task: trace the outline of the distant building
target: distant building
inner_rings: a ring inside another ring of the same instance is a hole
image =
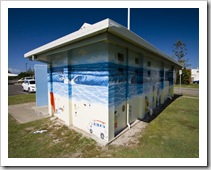
[[[194,83],[198,83],[199,81],[199,68],[195,68],[197,69],[191,69],[191,81]]]
[[[25,54],[25,57],[47,63],[48,65],[48,99],[49,113],[63,120],[67,125],[71,125],[83,130],[102,141],[107,143],[112,140],[123,130],[132,124],[135,120],[143,118],[146,113],[162,104],[170,97],[174,96],[174,79],[175,71],[182,68],[180,64],[165,54],[137,35],[121,25],[109,19],[104,20],[92,25],[86,23],[77,31],[31,51]],[[40,81],[37,77],[35,81]]]

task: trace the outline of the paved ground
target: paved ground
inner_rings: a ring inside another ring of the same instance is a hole
[[[20,94],[27,94],[27,92],[23,92],[21,84],[16,84],[12,85],[8,85],[8,96]]]
[[[121,146],[119,145],[128,146],[133,145],[138,143],[139,141],[140,136],[141,138],[140,133],[142,133],[144,129],[148,126],[148,123],[138,120],[136,120],[131,126],[129,130],[129,127],[127,128],[116,137],[117,138],[113,140],[110,144],[111,145],[116,145]]]
[[[177,94],[181,94],[182,92],[183,95],[198,96],[199,96],[199,89],[195,88],[181,88],[181,92],[180,93],[180,88],[175,87],[174,89],[174,93]]]
[[[8,106],[8,110],[9,112],[18,122],[23,123],[29,122],[40,119],[44,118],[49,116],[48,111],[48,110],[47,106],[36,108],[36,104],[34,101],[33,103],[29,103],[13,105]]]

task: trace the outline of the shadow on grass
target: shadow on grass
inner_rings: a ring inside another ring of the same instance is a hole
[[[155,108],[154,110],[153,108],[153,113],[151,116],[149,112],[146,113],[144,118],[140,120],[148,123],[149,123],[157,117],[163,110],[178,98],[182,96],[183,95],[174,94],[174,97],[172,97],[172,100],[168,98],[165,102],[164,104],[160,105],[160,106]]]

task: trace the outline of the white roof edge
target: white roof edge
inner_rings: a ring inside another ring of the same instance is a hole
[[[179,63],[166,54],[160,50],[144,39],[138,35],[133,32],[129,30],[125,27],[119,24],[114,21],[110,20],[110,26],[108,31],[110,31],[112,33],[116,33],[117,35],[119,34],[127,39],[129,39],[136,43],[137,44],[138,44],[146,48],[150,51],[154,51],[153,52],[158,54],[164,58],[182,67],[183,67],[182,64]]]
[[[158,54],[164,58],[174,63],[179,66],[184,67],[179,63],[171,58],[166,54],[161,51],[157,48],[136,34],[132,32],[125,27],[112,20],[108,18],[89,26],[69,34],[65,36],[53,41],[35,49],[24,54],[24,58],[30,57],[37,54],[50,50],[71,42],[72,41],[86,36],[94,34],[103,30],[106,30],[108,27],[108,32],[110,32],[125,38],[136,43],[136,44],[140,45],[153,52]]]
[[[35,55],[42,52],[58,47],[64,44],[66,44],[72,41],[88,35],[90,35],[97,32],[107,28],[109,27],[109,19],[104,19],[106,20],[103,20],[87,27],[74,32],[62,37],[44,45],[37,48],[24,54],[24,56],[25,58],[30,57],[33,55]]]

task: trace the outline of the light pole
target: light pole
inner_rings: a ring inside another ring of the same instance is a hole
[[[27,71],[27,62],[26,64],[26,73]]]
[[[180,93],[182,96],[181,89],[181,80],[182,70],[179,70],[180,80]]]

